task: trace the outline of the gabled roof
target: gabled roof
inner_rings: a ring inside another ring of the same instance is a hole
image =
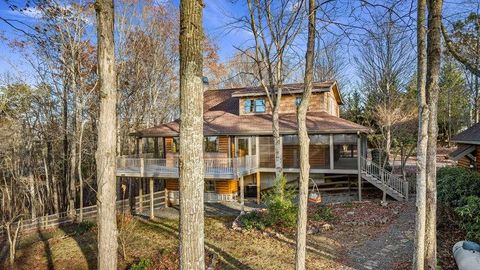
[[[463,157],[467,155],[468,155],[474,151],[475,151],[475,147],[474,145],[470,145],[467,144],[463,145],[459,145],[457,149],[454,151],[448,154],[448,157],[452,160],[457,161]]]
[[[272,118],[271,114],[259,114],[239,115],[239,101],[240,97],[233,95],[239,91],[247,91],[246,88],[233,88],[229,89],[209,90],[204,92],[204,135],[272,135]],[[369,133],[370,129],[352,122],[329,114],[325,112],[308,112],[306,121],[308,130],[310,134],[321,133]],[[164,124],[138,131],[132,134],[139,137],[177,136],[179,132],[179,127],[180,119]],[[295,134],[297,131],[297,121],[295,113],[285,113],[280,115],[280,130],[282,134]],[[334,86],[331,81],[324,84],[317,83],[317,86],[322,85],[327,85]],[[295,84],[298,90],[300,84]]]
[[[452,138],[452,141],[458,143],[467,144],[480,145],[480,123],[478,123],[456,135]]]
[[[336,82],[337,81],[331,80],[327,81],[319,82],[313,82],[312,93],[317,93],[333,91],[336,99],[339,104],[343,104],[343,101]],[[232,95],[232,97],[247,97],[262,96],[266,96],[266,93],[263,87],[259,86],[257,87],[253,87],[237,88],[235,92]],[[304,87],[304,83],[295,83],[293,84],[284,84],[282,90],[282,94],[287,95],[299,94],[303,93]]]

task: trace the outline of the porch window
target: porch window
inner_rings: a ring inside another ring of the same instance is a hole
[[[172,152],[176,153],[179,152],[180,146],[180,141],[179,137],[173,137]]]
[[[205,137],[204,138],[204,151],[207,152],[218,152],[219,144],[218,136],[207,136]]]
[[[349,134],[337,134],[333,136],[334,152],[334,169],[357,169],[358,148],[357,143],[357,135]]]
[[[330,135],[323,135],[317,134],[319,135],[310,135],[309,155],[309,159],[310,165],[312,169],[330,169]]]
[[[283,146],[282,144],[283,158],[283,164],[285,168],[298,168],[299,166],[299,143],[298,136],[296,135],[286,135],[282,137]]]

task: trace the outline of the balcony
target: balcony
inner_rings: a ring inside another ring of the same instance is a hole
[[[178,157],[158,158],[153,158],[149,156],[133,157],[135,156],[119,156],[116,161],[117,167],[117,176],[128,177],[146,177],[169,178],[178,178],[179,174]],[[256,155],[248,155],[248,156],[236,158],[208,158],[204,159],[205,178],[210,179],[233,179],[256,172],[258,168],[258,161]]]

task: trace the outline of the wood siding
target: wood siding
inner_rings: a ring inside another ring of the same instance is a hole
[[[236,180],[220,180],[215,182],[215,189],[216,193],[221,194],[231,194],[237,192],[238,188],[238,181]]]
[[[477,145],[476,147],[476,151],[475,151],[476,153],[475,158],[476,156],[477,172],[480,173],[480,146]]]
[[[178,179],[166,179],[165,182],[165,188],[169,190],[171,190],[178,191],[179,189],[179,184]]]
[[[336,100],[335,96],[333,92],[326,92],[324,93],[316,93],[312,94],[308,110],[310,112],[319,112],[323,111],[333,115],[339,117],[339,113],[340,109],[339,105]],[[302,96],[300,95],[286,95],[282,97],[280,113],[296,113],[296,105],[295,101],[297,96]],[[250,99],[263,98],[261,97],[247,97],[239,99],[239,110],[240,110],[239,114],[256,114],[254,113],[245,113],[244,106],[244,100]],[[264,96],[266,104],[266,113],[271,113],[272,110],[268,102]]]

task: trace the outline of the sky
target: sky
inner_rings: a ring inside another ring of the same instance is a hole
[[[386,0],[369,0],[370,6],[361,5],[363,0],[335,0],[331,6],[325,6],[324,14],[321,18],[325,29],[320,32],[320,39],[347,33],[348,37],[344,37],[340,43],[342,56],[345,62],[345,76],[351,81],[357,80],[353,58],[358,55],[357,47],[362,43],[360,35],[368,31],[371,23],[368,18],[371,13],[385,14],[381,7]],[[226,62],[238,50],[234,47],[244,48],[252,42],[252,35],[247,31],[231,26],[237,17],[247,16],[248,12],[245,0],[204,0],[205,4],[203,18],[205,31],[218,46],[219,50],[220,62]],[[19,36],[19,32],[0,20],[0,75],[9,72],[28,81],[34,71],[19,52],[9,46],[7,41]],[[13,11],[8,6],[6,1],[22,6],[26,5],[24,0],[0,0],[0,18],[13,19],[34,26],[38,16],[34,8],[24,13]],[[459,14],[473,10],[472,5],[480,7],[480,0],[445,0],[444,11],[445,18],[452,18]],[[415,1],[409,0],[404,0],[404,10],[410,10],[410,18],[402,18],[403,23],[408,24],[413,30],[415,26],[413,19],[415,15]],[[341,24],[356,25],[347,29],[326,21],[334,21]],[[180,0],[155,0],[159,1],[173,1],[173,4],[178,6]],[[413,34],[411,44],[415,43]],[[94,22],[92,19],[92,28]]]

